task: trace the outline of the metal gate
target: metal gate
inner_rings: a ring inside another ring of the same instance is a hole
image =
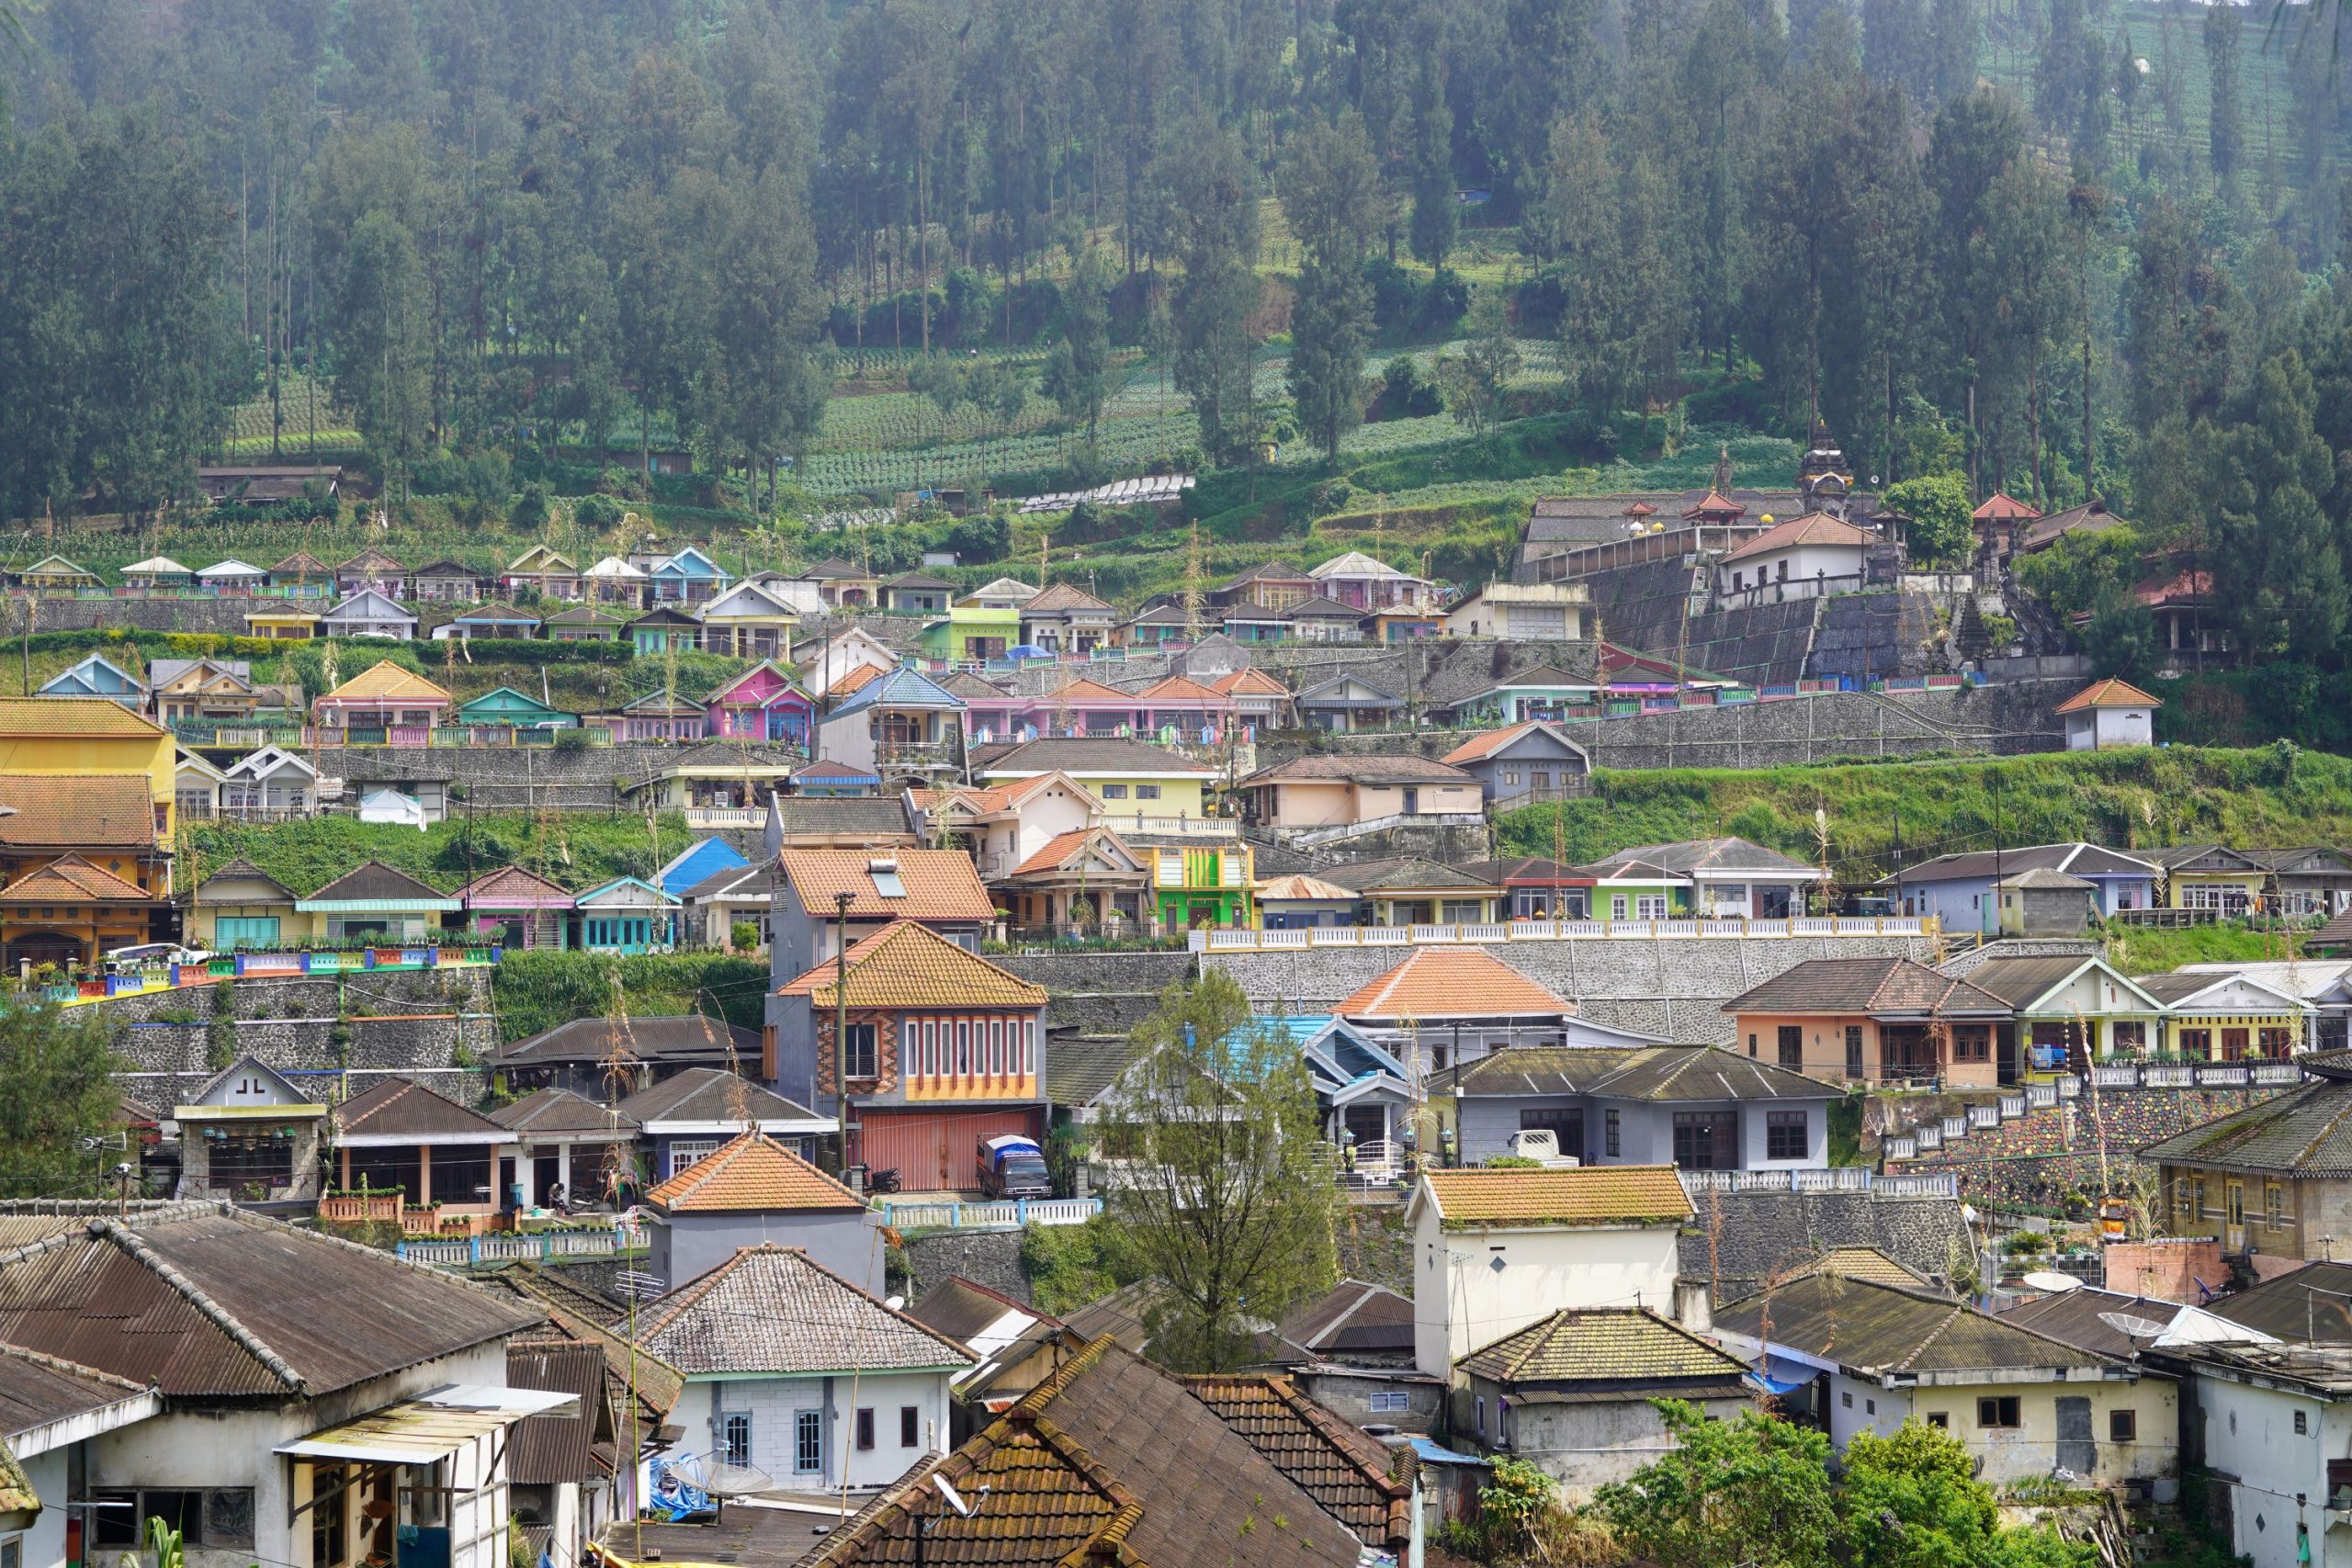
[[[2057,1430],[2056,1464],[2080,1477],[2088,1480],[2097,1465],[2097,1445],[2093,1433],[2091,1402],[2087,1396],[2061,1396],[2054,1401]]]
[[[980,1184],[976,1151],[979,1139],[1005,1134],[1037,1135],[1039,1113],[1035,1108],[1013,1108],[974,1111],[908,1111],[859,1108],[855,1159],[873,1171],[898,1169],[901,1191],[976,1191]]]

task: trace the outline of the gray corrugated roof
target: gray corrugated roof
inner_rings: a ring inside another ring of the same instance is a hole
[[[2022,1326],[2079,1348],[2114,1357],[2130,1357],[2151,1346],[2154,1336],[2134,1337],[2124,1332],[2109,1319],[2139,1319],[2167,1327],[2183,1308],[2181,1303],[2152,1298],[2137,1297],[2088,1287],[2053,1293],[2018,1303],[1997,1314],[2002,1321]]]
[[[1968,973],[1968,981],[1976,987],[1997,998],[2012,1008],[2028,1006],[2067,979],[2088,961],[2081,955],[2063,955],[1995,958],[1979,964]]]
[[[616,1036],[625,1055],[643,1062],[724,1062],[730,1049],[740,1062],[758,1061],[761,1043],[755,1032],[697,1014],[632,1017],[620,1027],[603,1018],[574,1019],[522,1041],[501,1047],[492,1057],[497,1066],[602,1062],[614,1055]]]
[[[846,1280],[811,1260],[803,1249],[765,1245],[745,1249],[693,1282],[643,1309],[640,1338],[649,1349],[685,1373],[797,1373],[963,1367],[975,1359],[961,1344],[876,1300]]]
[[[571,1133],[612,1132],[616,1138],[634,1138],[637,1130],[634,1122],[570,1089],[546,1087],[492,1111],[490,1118],[500,1125],[525,1134],[546,1135]]]
[[[1587,869],[1595,871],[1636,863],[1687,875],[1698,871],[1813,875],[1818,868],[1736,836],[1631,847],[1593,863]]]
[[[620,1101],[615,1110],[641,1124],[659,1121],[702,1122],[719,1126],[738,1125],[747,1116],[753,1121],[814,1119],[815,1112],[761,1086],[718,1067],[691,1067]],[[756,1042],[750,1061],[758,1061]]]
[[[1512,1045],[1435,1075],[1431,1090],[1470,1097],[1589,1095],[1661,1101],[1815,1100],[1839,1098],[1842,1089],[1769,1063],[1713,1045],[1598,1046],[1594,1047]]]
[[[2290,1341],[2323,1344],[2352,1344],[2352,1264],[2322,1261],[2312,1263],[2210,1303],[2208,1310],[2235,1324]]]
[[[1716,1312],[1714,1326],[1866,1371],[1961,1372],[1999,1369],[2009,1372],[2110,1363],[2112,1359],[2070,1346],[1946,1297],[1835,1275],[1815,1273]]]
[[[2155,874],[2158,868],[2143,858],[2081,842],[2070,842],[1942,855],[1880,879],[1879,886],[1891,886],[1899,879],[1905,884],[1997,878],[2033,869],[2060,870],[2079,877],[2149,878]]]

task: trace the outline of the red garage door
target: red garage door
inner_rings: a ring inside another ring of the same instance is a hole
[[[976,1111],[899,1111],[860,1108],[856,1159],[874,1172],[897,1168],[902,1191],[977,1190],[980,1182],[975,1150],[980,1139],[1007,1134],[1039,1135],[1039,1111],[1032,1107]]]

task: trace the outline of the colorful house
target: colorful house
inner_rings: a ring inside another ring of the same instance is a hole
[[[951,606],[956,585],[948,581],[917,570],[901,574],[882,584],[883,607],[891,613],[933,615],[946,612]]]
[[[1343,673],[1306,686],[1297,694],[1294,703],[1302,726],[1342,734],[1395,728],[1407,706],[1402,697],[1359,676]]]
[[[1497,807],[1556,799],[1572,792],[1590,770],[1589,753],[1555,723],[1537,720],[1477,734],[1448,754],[1442,761],[1478,778],[1487,802]]]
[[[242,757],[223,771],[217,802],[221,816],[241,818],[297,819],[315,813],[318,804],[318,773],[312,763],[274,743]]]
[[[616,556],[608,556],[594,563],[580,575],[582,596],[592,604],[643,608],[648,591],[649,576],[645,570],[633,562]]]
[[[1109,825],[1127,831],[1122,817],[1204,818],[1207,814],[1204,790],[1217,777],[1215,767],[1142,741],[1117,737],[1091,736],[1037,739],[1003,748],[974,758],[972,775],[985,784],[1004,784],[1058,772],[1080,784],[1102,805]]]
[[[460,901],[381,862],[371,860],[296,902],[296,912],[313,918],[316,936],[331,941],[383,939],[392,942],[417,942],[437,937],[445,916],[460,910]]]
[[[786,787],[801,755],[797,751],[775,745],[710,739],[686,745],[651,768],[618,783],[619,789],[633,809],[684,812],[691,826],[748,826],[735,815],[757,808],[766,796]],[[697,820],[697,813],[715,811],[729,814],[715,820]]]
[[[691,545],[653,563],[647,575],[654,601],[658,604],[698,604],[715,601],[736,580],[696,547]]]
[[[161,815],[152,802],[153,783],[142,774],[124,773],[76,775],[0,775],[0,885],[12,885],[62,858],[72,854],[161,898],[172,893],[171,838],[157,829]]]
[[[1011,913],[1015,925],[1026,927],[1097,926],[1123,921],[1132,929],[1140,929],[1151,905],[1150,871],[1142,853],[1130,848],[1109,828],[1091,827],[1057,835],[1001,875],[990,879],[992,890]]]
[[[146,707],[147,689],[138,679],[119,670],[101,655],[93,653],[68,670],[53,677],[40,686],[36,694],[43,698],[64,697],[96,697],[115,702],[136,713]]]
[[[2253,855],[2218,844],[2207,843],[2136,852],[2164,870],[2163,908],[2209,911],[2222,919],[2240,919],[2254,910],[2262,900],[2271,874],[2268,866]]]
[[[1248,842],[1238,838],[1198,840],[1137,833],[1122,835],[1122,841],[1142,864],[1147,874],[1146,893],[1152,913],[1163,931],[1175,931],[1215,926],[1246,928],[1255,924],[1253,851]]]
[[[537,640],[543,624],[538,616],[511,606],[492,604],[463,613],[431,629],[430,638],[436,641],[486,639]]]
[[[248,637],[266,640],[311,640],[321,636],[321,615],[282,604],[271,605],[247,612],[243,617]]]
[[[1723,1004],[1722,1011],[1734,1021],[1736,1052],[1814,1078],[1856,1084],[1941,1082],[1952,1088],[1990,1088],[2017,1079],[2014,1032],[2007,1055],[1996,1050],[1996,1038],[2012,1021],[2009,1003],[1962,978],[1955,978],[1906,957],[1884,956],[1808,959]]]
[[[1544,665],[1512,674],[1468,695],[1449,707],[1432,704],[1432,712],[1442,712],[1457,724],[1506,726],[1566,718],[1574,708],[1591,706],[1598,699],[1599,687],[1593,679],[1577,677],[1554,666]]]
[[[673,858],[657,872],[654,879],[662,892],[680,897],[699,883],[719,874],[747,866],[749,860],[724,839],[711,837],[698,840]]]
[[[334,578],[334,570],[306,549],[289,555],[269,570],[268,580],[272,585],[295,591],[298,595],[325,597],[332,593]]]
[[[560,711],[512,687],[503,685],[458,705],[453,719],[458,726],[472,729],[510,730],[555,730],[579,728],[580,716]]]
[[[1295,829],[1367,824],[1402,818],[1481,818],[1485,805],[1479,779],[1461,768],[1411,755],[1314,755],[1299,757],[1250,775],[1237,785],[1253,822],[1277,829]]]
[[[0,887],[0,963],[12,974],[27,964],[73,968],[93,964],[106,951],[156,941],[165,905],[138,885],[70,852]]]
[[[616,715],[596,716],[610,730],[616,743],[667,740],[688,741],[703,739],[707,728],[707,715],[704,705],[664,689],[642,695],[624,706]]]
[[[15,575],[20,585],[32,592],[67,593],[87,590],[102,590],[105,586],[102,578],[60,556],[51,555]]]
[[[1250,568],[1211,592],[1208,597],[1212,604],[1227,607],[1247,606],[1273,611],[1286,610],[1320,592],[1317,579],[1301,570],[1279,562],[1263,562]]]
[[[872,573],[837,557],[815,563],[800,573],[800,581],[814,584],[826,604],[838,608],[874,608],[879,604],[880,581]]]
[[[211,592],[226,596],[241,596],[253,594],[267,582],[269,574],[260,568],[232,558],[199,570],[195,575],[198,585]],[[322,582],[320,597],[325,597],[324,586]]]
[[[953,775],[962,766],[963,700],[916,671],[900,669],[880,676],[836,705],[820,722],[820,750],[824,756],[886,775],[929,779]]]
[[[2098,1056],[2140,1057],[2160,1035],[2167,1010],[2165,1003],[2141,982],[2126,976],[2099,956],[2059,955],[1990,958],[1968,973],[1969,983],[2008,1004],[2015,1027],[2003,1029],[1996,1043],[1996,1060],[2001,1083],[2015,1081],[2014,1075],[2029,1070],[2080,1070]]]
[[[758,583],[741,582],[708,599],[701,613],[704,649],[738,658],[782,659],[789,649],[792,630],[798,625],[798,613],[773,592]]]
[[[1048,585],[1021,607],[1018,619],[1021,643],[1056,653],[1083,654],[1107,640],[1118,615],[1111,604],[1069,582]]]
[[[250,725],[263,702],[262,693],[250,680],[250,662],[244,660],[158,660],[152,661],[149,671],[156,713],[164,724]]]
[[[417,617],[379,589],[368,586],[353,592],[330,608],[321,619],[319,635],[331,637],[371,637],[407,640],[414,638],[419,625]]]
[[[546,599],[576,600],[581,597],[581,575],[575,564],[565,556],[542,544],[529,547],[506,567],[499,581],[509,597],[528,590]]]
[[[222,863],[197,886],[187,915],[184,940],[189,946],[207,951],[229,953],[243,949],[264,951],[276,949],[309,929],[309,921],[298,913],[298,896],[249,861],[239,857]]]
[[[1827,880],[1826,871],[1739,838],[1724,837],[1673,843],[1636,846],[1579,869],[1594,877],[1595,913],[1611,919],[1663,919],[1680,910],[1706,919],[1780,919],[1804,914],[1808,889]]]
[[[563,642],[613,642],[620,639],[628,623],[626,618],[605,610],[584,604],[569,607],[548,616],[542,624],[547,640]]]
[[[1385,926],[1494,923],[1499,890],[1473,874],[1416,856],[1404,856],[1328,868],[1325,879],[1352,890],[1359,900],[1360,923]]]
[[[477,603],[483,597],[483,579],[480,572],[450,558],[444,558],[419,568],[411,575],[414,600],[424,603]]]
[[[1400,606],[1430,611],[1437,607],[1434,584],[1391,567],[1362,552],[1350,551],[1311,569],[1307,575],[1316,582],[1317,593],[1363,613]]]
[[[577,904],[572,894],[557,884],[520,866],[507,866],[482,874],[458,889],[463,928],[470,940],[499,940],[507,951],[568,948],[570,918]]]
[[[151,592],[158,589],[186,589],[193,584],[195,576],[192,570],[170,558],[156,555],[121,569],[124,587]]]
[[[708,732],[712,737],[780,742],[805,748],[816,708],[812,699],[794,682],[789,674],[772,661],[766,660],[725,682],[707,698]]]
[[[355,676],[313,703],[314,718],[321,727],[345,731],[401,728],[426,728],[441,724],[455,704],[452,694],[423,676],[387,659]]]
[[[407,568],[383,550],[370,547],[356,554],[334,568],[334,579],[337,592],[347,597],[372,591],[396,602],[407,597]]]
[[[95,697],[0,698],[0,774],[9,778],[56,779],[107,775],[140,776],[153,808],[149,839],[168,840],[174,831],[172,810],[175,794],[176,744],[170,731],[110,699]],[[5,819],[0,819],[0,839],[6,836]]]
[[[209,820],[218,814],[220,786],[225,780],[225,773],[201,755],[182,748],[176,754],[175,782],[175,811],[181,823]]]
[[[920,645],[923,653],[930,658],[961,660],[979,660],[1002,658],[1022,639],[1022,612],[966,602],[952,605],[945,615],[924,626]]]
[[[874,1169],[895,1168],[908,1189],[970,1190],[979,1187],[977,1144],[994,1135],[1042,1135],[1046,990],[983,960],[914,921],[900,920],[854,944],[842,963],[819,964],[783,987],[778,997],[813,1015],[819,1110],[830,1110],[845,1092],[853,1106],[852,1162]],[[845,1030],[836,1036],[836,1005],[844,1013]]]
[[[628,623],[626,629],[639,657],[656,656],[671,651],[695,651],[700,646],[703,626],[696,618],[676,608],[662,605]]]
[[[628,955],[670,951],[677,944],[680,901],[661,889],[634,877],[623,876],[579,895],[575,901],[582,949]]]
[[[2300,997],[2247,974],[2177,972],[2138,978],[2138,986],[2165,1005],[2165,1015],[2159,1024],[2158,1050],[2193,1062],[2288,1061],[2307,1035],[2316,1009]]]

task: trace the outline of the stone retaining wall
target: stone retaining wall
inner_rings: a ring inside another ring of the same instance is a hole
[[[1125,1034],[1156,1009],[1161,992],[1195,974],[1196,961],[1190,953],[1102,953],[991,955],[990,961],[1052,993],[1047,1017],[1054,1031],[1073,1030],[1084,1035]]]

